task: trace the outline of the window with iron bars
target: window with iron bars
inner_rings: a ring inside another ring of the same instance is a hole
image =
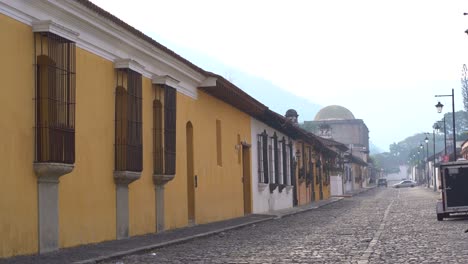
[[[49,32],[34,32],[35,54],[35,155],[35,162],[55,162],[60,163],[73,164],[75,160],[75,86],[76,80],[75,76],[76,54],[76,50],[75,43],[57,35]]]
[[[292,141],[289,141],[288,146],[288,154],[289,160],[288,158],[289,164],[288,163],[289,179],[289,185],[291,185],[295,184],[296,179],[294,178],[296,177],[295,172],[296,167],[297,167],[295,159],[293,155],[293,145]]]
[[[283,184],[288,185],[290,185],[289,180],[288,169],[289,163],[288,159],[289,155],[286,143],[286,140],[284,136],[280,142],[281,144],[282,168],[282,178]]]
[[[312,148],[310,148],[308,149],[309,165],[309,170],[307,174],[307,179],[311,182],[309,183],[314,184],[314,164],[312,159],[313,153]]]
[[[155,85],[156,98],[153,102],[153,129],[154,147],[153,162],[154,166],[153,170],[155,175],[174,175],[176,162],[175,152],[176,146],[175,138],[176,124],[176,91],[174,88],[164,85]]]
[[[269,173],[268,173],[270,177],[270,183],[276,183],[275,180],[274,166],[273,161],[273,149],[271,144],[268,144],[268,162],[269,168],[268,166]]]
[[[130,69],[116,69],[116,85],[115,136],[115,171],[129,171],[142,172],[142,82],[142,75]]]
[[[268,135],[265,130],[263,133],[257,135],[257,144],[258,166],[258,179],[260,183],[269,183],[269,174],[268,153]]]
[[[278,138],[276,133],[274,133],[272,140],[273,145],[273,149],[274,167],[274,183],[278,184],[280,183],[281,175],[280,165],[279,158],[280,155],[278,145]]]
[[[164,175],[164,146],[163,142],[164,136],[163,138],[164,133],[163,128],[163,106],[162,102],[163,90],[157,84],[155,90],[156,97],[153,102],[153,148],[154,146],[153,153],[153,173],[156,175]]]
[[[164,104],[165,109],[164,118],[164,130],[165,128],[164,136],[165,158],[165,173],[169,175],[174,175],[176,172],[176,93],[176,89],[166,85],[164,88],[165,103]]]

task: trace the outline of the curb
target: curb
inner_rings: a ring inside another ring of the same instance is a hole
[[[75,262],[72,263],[76,264],[90,264],[121,257],[141,252],[176,244],[192,240],[198,238],[204,237],[212,235],[226,231],[235,229],[243,227],[249,225],[262,222],[267,221],[274,219],[274,216],[268,218],[256,220],[251,221],[233,226],[228,227],[212,231],[206,232],[191,236],[159,243],[153,244],[146,246],[134,248],[129,250],[121,251],[111,254],[89,259]]]

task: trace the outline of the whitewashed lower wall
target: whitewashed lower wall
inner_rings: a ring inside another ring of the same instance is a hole
[[[338,175],[334,176],[330,176],[331,190],[331,194],[332,196],[343,195],[343,180],[341,175]]]
[[[285,187],[280,194],[278,187],[271,194],[270,191],[269,186],[261,183],[259,185],[258,164],[258,156],[257,135],[266,130],[269,136],[273,136],[274,131],[280,139],[284,136],[287,138],[289,137],[277,131],[265,124],[251,117],[251,130],[252,128],[251,140],[252,144],[251,148],[252,158],[252,189],[253,209],[253,213],[263,213],[271,211],[289,208],[293,207],[293,191],[292,187]]]

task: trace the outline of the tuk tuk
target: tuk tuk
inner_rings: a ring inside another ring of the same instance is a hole
[[[441,200],[438,201],[436,206],[437,220],[440,221],[456,214],[468,214],[468,160],[460,160],[458,161],[443,163],[439,166],[440,170],[440,184],[439,189],[441,189]]]

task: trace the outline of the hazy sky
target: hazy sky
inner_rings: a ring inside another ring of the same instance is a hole
[[[356,118],[363,119],[370,131],[370,139],[381,148],[387,149],[390,143],[399,141],[418,132],[432,131],[431,126],[442,114],[437,114],[434,106],[437,102],[434,94],[450,94],[455,87],[456,110],[463,110],[460,83],[462,64],[468,62],[468,35],[464,33],[468,26],[468,17],[462,14],[468,11],[468,1],[456,0],[336,0],[273,1],[239,0],[234,1],[210,0],[183,1],[177,0],[164,1],[134,0],[91,0],[96,4],[158,41],[160,38],[211,57],[234,69],[265,79],[285,90],[323,106],[336,104],[344,106],[352,111]],[[441,102],[446,105],[444,111],[451,111],[451,98],[441,98]],[[313,120],[312,116],[303,119]]]

